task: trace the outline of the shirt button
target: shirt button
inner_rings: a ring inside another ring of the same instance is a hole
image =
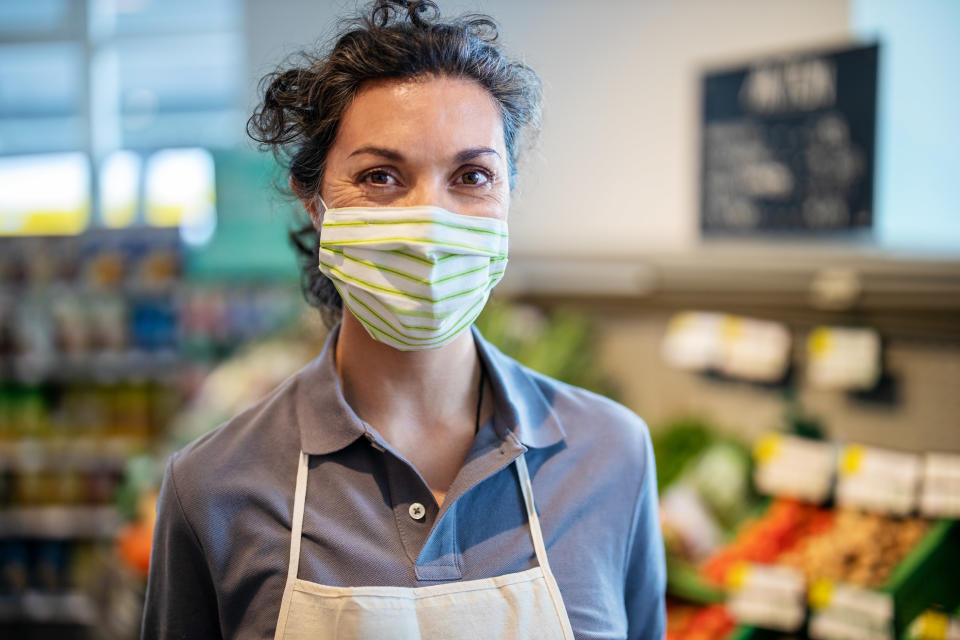
[[[418,521],[423,520],[426,514],[426,509],[420,502],[416,502],[411,504],[408,511],[411,518]]]

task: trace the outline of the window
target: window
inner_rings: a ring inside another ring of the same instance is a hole
[[[927,252],[955,257],[960,254],[960,216],[957,212],[960,199],[960,183],[957,179],[957,167],[960,162],[960,122],[956,114],[960,96],[960,85],[956,81],[960,52],[956,37],[960,22],[960,3],[931,1],[904,3],[893,0],[855,0],[851,5],[851,23],[854,33],[881,41],[878,135],[878,162],[875,184],[877,208],[877,238],[882,247],[898,250]]]
[[[196,240],[212,233],[213,168],[209,149],[235,147],[243,138],[243,4],[238,0],[30,0],[0,0],[0,186],[0,234],[75,233],[89,226],[120,227],[139,224],[175,225],[190,218],[188,235]],[[192,205],[167,207],[160,216],[157,192],[144,192],[172,170],[191,178]],[[49,191],[64,191],[62,202],[50,195]],[[188,218],[172,217],[177,210]]]

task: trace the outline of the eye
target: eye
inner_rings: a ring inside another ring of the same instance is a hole
[[[385,169],[373,169],[362,174],[360,178],[361,182],[373,185],[382,186],[390,186],[398,183],[395,177]]]
[[[493,176],[491,172],[480,168],[471,168],[461,173],[457,178],[457,183],[468,186],[483,186],[493,181]]]

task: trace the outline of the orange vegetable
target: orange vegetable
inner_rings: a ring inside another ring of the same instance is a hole
[[[120,557],[126,565],[145,577],[148,574],[153,532],[152,527],[144,523],[134,522],[122,528],[116,539],[116,548]]]
[[[691,614],[683,615],[678,625],[669,623],[665,640],[723,640],[735,628],[735,622],[723,605],[715,604],[697,610]],[[668,607],[668,618],[672,612]]]
[[[833,512],[791,499],[778,498],[770,506],[764,515],[744,524],[733,541],[710,556],[701,566],[700,571],[702,576],[716,585],[722,585],[729,570],[735,565],[741,562],[768,564],[775,562],[777,558],[808,536],[818,534],[830,528],[833,523]]]

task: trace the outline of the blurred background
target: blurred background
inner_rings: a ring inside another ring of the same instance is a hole
[[[444,11],[487,11],[500,22],[503,43],[540,73],[545,85],[544,132],[522,159],[511,217],[511,267],[478,325],[503,350],[544,373],[611,395],[646,419],[653,435],[669,568],[669,638],[960,638],[960,233],[960,82],[960,4],[951,0],[660,0],[515,2],[440,2]],[[328,38],[355,3],[300,0],[0,0],[0,637],[137,638],[149,554],[155,494],[166,455],[249,405],[319,352],[327,329],[300,298],[297,267],[285,236],[299,212],[275,187],[283,174],[244,137],[259,79],[292,52]]]

